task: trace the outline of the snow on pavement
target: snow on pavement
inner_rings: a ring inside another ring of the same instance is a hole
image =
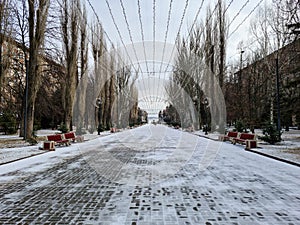
[[[120,143],[124,146],[130,149],[143,149],[144,153],[140,156],[148,160],[152,158],[163,160],[169,157],[171,153],[174,153],[172,149],[186,149],[184,154],[180,153],[180,151],[176,151],[176,157],[183,157],[180,160],[188,161],[197,145],[199,144],[194,138],[190,138],[190,134],[183,132],[178,140],[175,139],[179,137],[170,138],[163,140],[166,130],[180,132],[179,130],[174,130],[166,127],[161,129],[162,133],[156,133],[157,130],[153,133],[151,129],[154,125],[146,125],[144,127],[110,135],[107,133],[99,138],[90,140],[83,143],[76,143],[66,147],[57,147],[55,151],[49,151],[39,150],[39,146],[32,146],[17,148],[1,149],[0,160],[1,163],[33,155],[36,155],[34,157],[30,157],[1,166],[0,176],[13,171],[34,172],[51,167],[53,165],[61,162],[68,157],[73,157],[80,154],[84,155],[85,149],[93,149],[97,146],[105,147],[108,143],[114,143],[114,145]],[[244,147],[240,145],[234,146],[229,143],[222,143],[220,142],[210,141],[206,143],[205,149],[210,148],[209,152],[205,150],[202,159],[197,163],[204,169],[209,166],[217,155],[220,149],[226,152],[240,151],[240,154],[252,155],[254,153],[244,153],[243,150]],[[164,154],[157,155],[158,151],[152,152],[148,152],[149,148],[156,148],[157,145],[161,153],[164,151]],[[252,157],[257,157],[257,159],[261,159],[275,161],[272,159],[264,159],[265,157],[257,155]],[[130,141],[130,137],[137,137],[139,134],[141,137],[136,139],[132,142]],[[7,179],[3,177],[0,177],[0,181]],[[175,158],[172,160],[179,160]]]
[[[180,131],[160,126],[149,125],[132,130],[57,149],[56,151],[0,166],[0,185],[3,184],[0,194],[4,194],[0,206],[0,219],[18,220],[24,223],[42,223],[126,224],[236,224],[299,224],[300,220],[300,168],[252,153],[245,151],[239,146],[234,146],[228,143],[217,142]],[[171,171],[166,167],[170,165]]]

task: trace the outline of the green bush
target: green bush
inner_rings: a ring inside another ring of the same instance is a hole
[[[264,127],[263,132],[264,136],[260,137],[260,139],[267,142],[271,144],[274,144],[281,141],[282,140],[281,137],[282,132],[277,130],[275,126],[272,124],[268,124]]]
[[[238,132],[246,132],[247,130],[247,128],[243,121],[239,120],[238,120],[235,125],[235,130]]]
[[[66,125],[67,124],[62,123],[61,124],[58,130],[62,132],[63,133],[67,133],[69,131]]]

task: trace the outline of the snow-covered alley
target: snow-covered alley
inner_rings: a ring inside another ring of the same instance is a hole
[[[65,147],[58,148],[54,151],[0,166],[0,224],[100,224],[181,224],[300,224],[300,168],[249,152],[245,151],[239,146],[214,141],[160,125],[146,125],[141,127]]]

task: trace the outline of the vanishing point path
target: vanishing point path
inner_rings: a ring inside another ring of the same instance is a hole
[[[163,126],[146,125],[141,127],[67,147],[57,148],[55,152],[51,152],[9,164],[0,167],[0,224],[112,224],[144,225],[209,224],[300,224],[300,168],[248,152],[244,151],[242,147],[213,141]]]

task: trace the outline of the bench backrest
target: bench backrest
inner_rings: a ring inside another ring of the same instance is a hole
[[[239,138],[245,140],[254,140],[255,138],[255,134],[243,133],[241,133]]]
[[[238,136],[238,132],[229,131],[227,135],[229,137],[236,138]]]
[[[66,139],[75,139],[75,133],[73,132],[68,132],[70,133],[65,133],[64,135]]]
[[[53,135],[48,135],[47,137],[48,141],[62,141],[63,139],[62,135],[60,134],[57,134]]]

